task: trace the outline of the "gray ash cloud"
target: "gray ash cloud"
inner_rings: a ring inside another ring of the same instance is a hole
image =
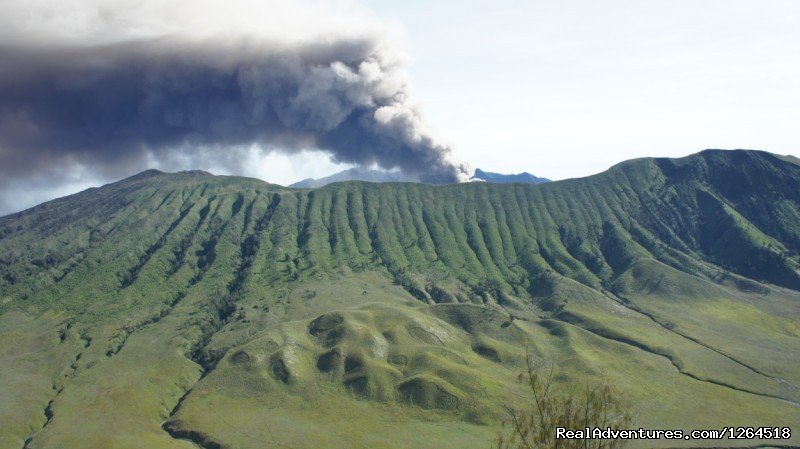
[[[237,172],[246,149],[255,144],[264,151],[296,152],[307,148],[325,151],[337,162],[397,168],[426,182],[449,183],[467,179],[467,166],[452,162],[450,149],[436,141],[427,131],[418,110],[408,104],[408,87],[402,75],[402,65],[375,38],[342,38],[326,41],[286,44],[243,38],[215,39],[189,39],[178,37],[160,37],[105,44],[28,44],[0,45],[0,174],[0,187],[37,173],[60,170],[73,164],[91,168],[104,176],[113,176],[144,167],[150,162],[208,160]]]

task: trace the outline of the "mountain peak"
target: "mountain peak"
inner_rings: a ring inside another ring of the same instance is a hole
[[[162,175],[178,175],[198,177],[202,177],[215,176],[211,173],[203,170],[193,169],[195,170],[185,170],[172,173],[166,172],[156,169],[148,169],[143,171],[122,180],[123,181],[132,181],[146,179]]]
[[[495,183],[525,183],[536,184],[550,182],[550,180],[546,178],[541,178],[533,175],[527,172],[524,172],[516,174],[504,174],[492,172],[488,172],[481,169],[477,168],[472,178],[469,178],[473,181],[481,181]]]
[[[215,176],[211,173],[203,170],[199,170],[195,169],[196,170],[186,170],[178,172],[176,173],[179,174],[193,176]]]
[[[131,176],[125,179],[130,180],[144,179],[164,174],[165,173],[161,171],[156,169],[148,169]]]

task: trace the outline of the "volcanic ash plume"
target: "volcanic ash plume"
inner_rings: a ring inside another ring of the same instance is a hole
[[[419,112],[409,101],[408,84],[403,74],[403,61],[379,33],[368,31],[357,34],[325,30],[323,35],[282,38],[280,30],[267,37],[258,25],[236,28],[237,20],[221,20],[225,25],[206,33],[187,32],[191,26],[170,28],[158,8],[131,12],[110,2],[82,1],[89,13],[79,13],[75,23],[21,27],[7,18],[0,46],[0,176],[2,185],[44,173],[64,173],[71,165],[110,175],[128,173],[149,165],[168,166],[178,160],[184,169],[201,162],[239,172],[247,152],[321,150],[338,162],[398,169],[432,184],[456,182],[468,179],[468,167],[454,162],[448,147],[438,142],[427,129]],[[11,6],[8,16],[37,17],[18,10],[27,4],[20,2]],[[41,34],[40,29],[59,31],[62,35]],[[153,23],[164,25],[154,31],[144,27]],[[213,3],[197,1],[198,10]],[[239,8],[242,17],[249,10]]]
[[[0,48],[0,59],[5,60],[0,78],[0,147],[4,148],[0,165],[6,174],[66,160],[105,164],[139,160],[146,152],[157,159],[169,159],[169,152],[177,151],[190,155],[198,148],[206,158],[218,151],[218,160],[228,165],[237,158],[227,153],[257,143],[261,148],[288,151],[313,148],[329,152],[336,161],[401,169],[427,182],[444,183],[461,181],[468,170],[450,161],[450,151],[426,132],[420,114],[407,103],[407,86],[400,73],[400,66],[378,42],[366,39],[284,46],[243,39],[235,41],[189,41],[165,38],[100,46],[53,48]]]

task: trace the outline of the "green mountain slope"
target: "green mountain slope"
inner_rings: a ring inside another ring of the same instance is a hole
[[[340,183],[313,190],[293,190],[246,178],[213,176],[199,172],[168,174],[151,171],[0,219],[0,448],[93,447],[104,448],[163,447],[488,447],[506,406],[524,402],[524,390],[516,381],[528,350],[535,358],[556,363],[561,383],[608,378],[630,397],[637,427],[672,428],[798,425],[800,410],[800,165],[761,151],[708,151],[680,159],[641,159],[622,163],[597,176],[537,185],[472,183],[459,185]],[[708,446],[691,441],[663,441],[655,445]],[[726,445],[754,445],[741,439]]]

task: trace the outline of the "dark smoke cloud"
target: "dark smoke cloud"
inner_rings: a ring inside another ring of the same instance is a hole
[[[76,163],[118,173],[122,168],[142,165],[147,159],[168,160],[175,151],[189,156],[217,154],[217,160],[228,167],[239,159],[236,153],[250,145],[290,152],[313,148],[329,152],[335,161],[400,169],[427,182],[446,183],[463,180],[467,167],[451,162],[449,148],[437,143],[425,130],[419,113],[407,104],[408,93],[397,63],[372,39],[341,39],[328,42],[286,45],[241,39],[223,41],[158,38],[109,45],[67,46],[63,47],[26,45],[0,47],[0,175],[6,179],[64,164]]]

